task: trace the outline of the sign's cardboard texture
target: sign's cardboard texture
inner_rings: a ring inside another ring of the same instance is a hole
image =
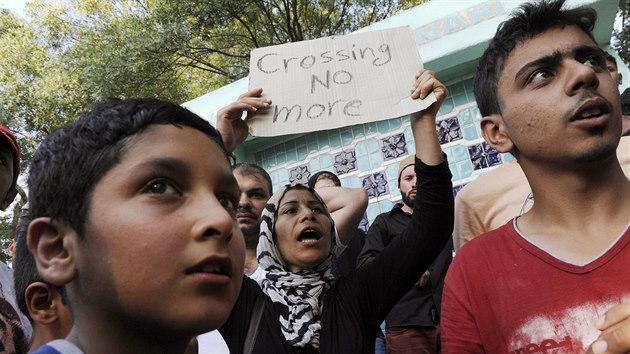
[[[435,96],[431,94],[423,100],[411,100],[410,95],[415,76],[423,66],[412,31],[407,26],[390,29],[332,37],[255,49],[251,52],[249,89],[261,87],[264,91],[262,97],[270,98],[273,103],[270,109],[261,110],[247,119],[251,134],[255,136],[274,136],[337,128],[403,116],[426,108],[436,101]]]

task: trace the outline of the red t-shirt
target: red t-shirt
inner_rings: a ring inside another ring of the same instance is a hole
[[[630,231],[628,227],[615,243],[599,257],[584,266],[573,265],[560,260],[532,244],[521,236],[511,222],[470,242],[456,255],[447,275],[443,295],[442,315],[443,353],[583,353],[601,333],[595,327],[594,322],[615,304],[630,301]]]

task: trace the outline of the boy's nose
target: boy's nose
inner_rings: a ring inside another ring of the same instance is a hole
[[[232,214],[214,195],[213,198],[205,198],[206,200],[200,205],[195,213],[197,216],[192,232],[195,239],[203,239],[211,237],[221,237],[229,240],[232,236],[236,221]]]
[[[566,60],[565,65],[568,65],[568,77],[565,89],[568,95],[573,95],[584,90],[588,90],[593,88],[597,88],[599,84],[599,80],[593,67],[575,60]]]

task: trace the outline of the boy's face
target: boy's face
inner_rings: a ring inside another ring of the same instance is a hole
[[[1,209],[5,208],[1,205],[3,205],[6,198],[9,193],[9,188],[13,185],[14,171],[13,163],[14,159],[12,153],[4,143],[0,143],[0,207]]]
[[[607,60],[606,63],[607,68],[613,78],[614,82],[616,82],[618,86],[622,84],[622,74],[618,72],[618,70],[614,62]]]
[[[82,308],[96,309],[107,318],[134,319],[134,324],[147,329],[167,330],[174,336],[178,331],[200,333],[217,328],[227,319],[240,291],[244,262],[244,240],[235,218],[235,210],[240,192],[223,152],[218,145],[203,133],[190,127],[176,127],[172,125],[154,125],[131,140],[123,152],[119,163],[106,173],[94,188],[76,267],[81,281],[73,288],[82,293],[75,297],[85,304]]]
[[[576,26],[550,29],[516,46],[507,58],[498,83],[498,92],[502,110],[501,116],[510,139],[518,149],[519,159],[546,159],[552,161],[594,161],[613,154],[620,135],[620,106],[617,86],[606,68],[605,55],[587,35]]]

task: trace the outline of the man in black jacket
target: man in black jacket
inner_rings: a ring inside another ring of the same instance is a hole
[[[441,253],[412,289],[399,301],[386,317],[386,345],[388,354],[407,353],[440,353],[440,346],[439,327],[441,298],[445,275],[452,259],[453,240],[449,240]],[[415,187],[416,177],[413,166],[414,162],[413,154],[400,162],[398,177],[399,188],[402,198],[402,202],[395,205],[391,211],[378,215],[368,230],[364,247],[358,259],[359,267],[369,262],[396,237],[405,229],[411,218],[416,191]]]

